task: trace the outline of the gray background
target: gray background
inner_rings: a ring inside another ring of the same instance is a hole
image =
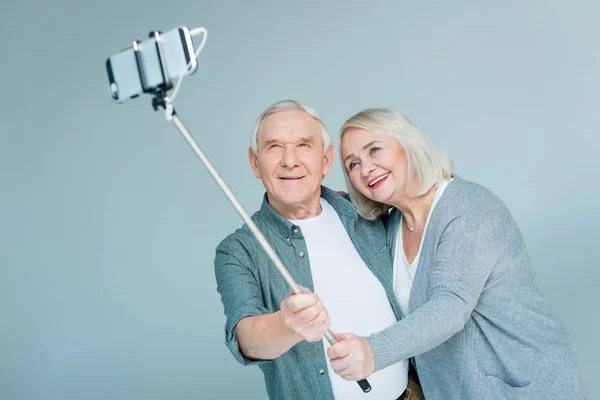
[[[214,247],[242,222],[183,139],[144,98],[116,106],[109,97],[103,61],[152,29],[167,30],[178,25],[208,27],[209,37],[196,75],[185,81],[176,105],[182,118],[249,212],[258,209],[264,188],[252,175],[245,159],[250,132],[256,116],[270,103],[285,98],[296,98],[315,108],[323,117],[337,145],[339,128],[346,117],[365,107],[390,106],[407,113],[430,138],[454,157],[459,175],[486,185],[505,201],[521,225],[537,272],[539,285],[574,337],[591,398],[600,398],[600,384],[594,364],[599,358],[600,325],[596,305],[600,303],[596,236],[600,199],[597,175],[599,171],[600,7],[598,1],[411,2],[405,1],[367,2],[96,1],[4,0],[0,12],[0,64],[3,89],[0,110],[0,399],[163,399],[266,398],[260,370],[238,366],[223,345],[224,318],[213,275]],[[326,184],[339,190],[344,186],[338,160]]]

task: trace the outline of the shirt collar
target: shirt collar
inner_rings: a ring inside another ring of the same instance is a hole
[[[292,238],[296,237],[298,238],[302,237],[299,227],[289,221],[277,213],[268,202],[266,192],[263,197],[263,201],[260,210],[260,214],[271,230],[275,234],[282,239],[288,241]],[[336,192],[322,185],[320,197],[324,198],[334,209],[339,215],[356,220],[358,216],[357,210],[351,202]]]

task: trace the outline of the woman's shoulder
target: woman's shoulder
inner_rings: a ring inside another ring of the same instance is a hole
[[[459,217],[467,217],[466,219],[478,221],[491,212],[497,211],[503,214],[510,214],[507,208],[501,200],[492,192],[484,186],[478,183],[464,179],[455,174],[452,179],[445,188],[434,209],[431,218],[434,225],[439,225],[444,226]],[[391,207],[389,214],[385,220],[385,224],[388,234],[395,233],[400,222],[401,214],[400,210]]]
[[[439,201],[438,207],[444,211],[453,213],[457,216],[462,215],[471,215],[484,214],[495,209],[504,209],[505,205],[497,196],[484,186],[478,183],[467,180],[455,175],[447,187]]]
[[[486,231],[493,232],[502,232],[501,236],[507,240],[512,240],[518,232],[518,227],[509,210],[498,197],[483,185],[455,176],[453,180],[449,183],[433,212],[430,222],[432,233],[435,237],[439,237],[452,225],[454,230],[462,231],[465,238],[470,236],[470,233]]]

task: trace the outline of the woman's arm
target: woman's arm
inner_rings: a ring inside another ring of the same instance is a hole
[[[481,215],[458,217],[451,221],[445,229],[438,243],[431,273],[431,284],[427,302],[404,319],[380,332],[366,338],[367,345],[355,338],[337,351],[332,346],[330,354],[334,369],[342,371],[350,367],[368,374],[435,348],[463,329],[477,303],[486,282],[493,268],[508,250],[506,239],[514,229],[512,218],[506,209],[498,208]],[[369,352],[374,356],[375,364],[374,369],[356,367],[356,364],[363,364],[371,358]],[[361,379],[366,376],[348,376],[349,379]]]

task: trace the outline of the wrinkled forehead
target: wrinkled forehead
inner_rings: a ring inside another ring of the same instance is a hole
[[[318,120],[303,111],[282,111],[267,116],[260,124],[257,137],[257,141],[259,145],[268,141],[273,141],[292,142],[309,139],[314,142],[318,142],[322,141],[321,134],[321,127]]]

